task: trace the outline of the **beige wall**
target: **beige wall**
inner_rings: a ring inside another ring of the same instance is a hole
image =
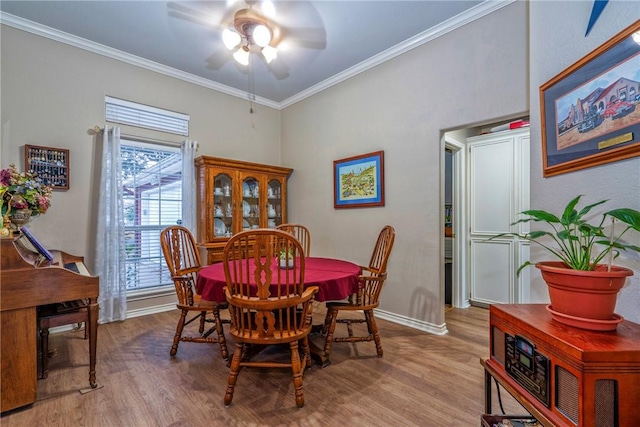
[[[396,245],[390,261],[388,286],[384,290],[382,309],[403,322],[425,327],[444,325],[442,247],[443,132],[486,124],[522,114],[531,113],[531,205],[555,210],[575,194],[585,194],[589,199],[611,198],[613,204],[640,208],[640,158],[546,179],[542,179],[538,87],[632,22],[638,15],[635,2],[610,2],[589,37],[583,37],[592,2],[517,2],[279,112],[259,105],[255,115],[248,114],[248,102],[4,26],[1,33],[1,166],[23,163],[22,148],[26,143],[71,149],[71,190],[54,194],[52,210],[32,222],[32,227],[47,246],[91,256],[90,242],[94,173],[95,142],[86,130],[104,123],[103,96],[110,95],[191,114],[191,138],[200,141],[202,154],[285,165],[296,169],[290,181],[290,220],[307,223],[313,234],[313,254],[367,262],[379,228],[390,223],[397,229]],[[385,150],[386,206],[382,208],[334,210],[332,160],[378,150]],[[639,321],[640,279],[638,272],[624,290],[617,312],[632,320]],[[546,290],[532,268],[532,297],[537,301],[547,301]],[[167,135],[124,128],[122,132],[159,138]],[[640,273],[640,263],[637,257],[622,261]],[[169,137],[177,143],[181,137]]]
[[[640,157],[548,178],[542,178],[541,131],[538,92],[540,86],[598,47],[640,17],[638,2],[630,1],[609,2],[589,35],[584,37],[593,2],[537,1],[530,4],[530,41],[531,70],[530,75],[531,107],[531,207],[559,212],[574,197],[580,194],[584,195],[583,200],[591,203],[606,199],[611,200],[604,206],[610,209],[621,207],[628,207],[640,210]],[[623,254],[615,262],[635,270],[635,275],[627,280],[626,286],[619,295],[616,311],[629,320],[640,323],[640,260],[638,254]],[[536,269],[531,269],[532,288],[531,294],[534,301],[548,302],[546,286]],[[532,247],[531,256],[532,262],[548,259],[547,255]],[[634,241],[640,246],[640,237],[636,234]]]
[[[519,1],[288,108],[282,114],[282,160],[296,168],[295,176],[290,185],[290,220],[304,222],[311,230],[314,255],[336,257],[367,264],[378,232],[386,223],[396,227],[396,242],[389,264],[389,277],[384,289],[381,308],[401,320],[429,329],[444,324],[443,273],[443,176],[444,149],[441,140],[443,131],[471,126],[528,111],[527,7]],[[333,160],[370,152],[384,149],[386,206],[377,208],[337,210],[333,208]]]
[[[23,145],[28,144],[70,149],[70,190],[54,193],[51,208],[45,215],[32,220],[30,226],[47,247],[60,249],[92,258],[92,236],[97,196],[92,190],[95,184],[94,157],[98,163],[101,153],[95,153],[97,145],[87,131],[95,125],[104,126],[104,96],[108,95],[189,114],[191,118],[189,138],[200,142],[199,154],[278,164],[280,160],[280,111],[258,105],[255,114],[250,114],[248,101],[130,65],[6,26],[1,26],[1,72],[1,138],[2,143],[0,164],[3,168],[15,162],[22,171],[24,167]],[[122,133],[180,142],[183,137],[122,126]]]

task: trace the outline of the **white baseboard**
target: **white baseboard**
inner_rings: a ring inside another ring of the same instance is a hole
[[[436,335],[444,335],[448,333],[446,324],[438,325],[414,319],[404,316],[378,309],[374,309],[376,316],[381,319]],[[152,301],[147,300],[147,303],[140,307],[134,308],[127,311],[127,318],[132,318],[154,314],[168,311],[175,310],[176,306],[175,302],[158,304],[155,305],[147,304]],[[73,329],[73,325],[67,325],[49,329],[51,333],[55,333],[69,331]]]
[[[170,304],[165,304],[154,306],[145,307],[127,311],[127,318],[133,318],[153,314],[174,310],[176,309],[176,303],[168,303]]]
[[[448,333],[446,326],[446,324],[436,325],[426,322],[410,318],[393,313],[378,309],[374,309],[376,317],[405,326],[426,332],[437,335],[444,335]]]

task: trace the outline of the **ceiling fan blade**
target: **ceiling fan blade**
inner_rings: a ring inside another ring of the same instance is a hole
[[[282,27],[283,39],[286,39],[289,44],[299,47],[322,50],[326,48],[327,42],[326,32],[324,28],[304,28],[302,27],[294,28]]]
[[[205,59],[206,64],[206,68],[210,70],[218,70],[227,62],[232,58],[232,52],[223,47],[221,47]]]
[[[270,64],[266,64],[268,69],[274,76],[277,80],[281,80],[286,79],[289,75],[289,68],[285,62],[280,58],[275,58]]]
[[[169,15],[176,18],[188,21],[214,29],[222,29],[227,27],[233,20],[233,11],[225,8],[221,9],[217,2],[173,2],[166,3],[169,10]]]
[[[169,16],[177,18],[186,21],[187,21],[208,27],[212,25],[207,21],[197,16],[196,16],[186,13],[179,11],[169,11]]]

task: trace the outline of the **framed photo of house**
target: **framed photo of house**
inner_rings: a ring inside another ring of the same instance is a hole
[[[541,123],[543,163],[543,176],[548,177],[608,163],[640,155],[640,65],[640,33],[640,20],[636,22],[540,87]]]
[[[334,173],[334,208],[356,208],[365,207],[384,206],[384,151],[378,151],[361,155],[333,161]]]

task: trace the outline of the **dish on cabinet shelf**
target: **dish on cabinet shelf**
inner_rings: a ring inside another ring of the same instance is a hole
[[[252,196],[251,189],[247,182],[243,182],[243,193],[244,197],[250,197]]]
[[[224,236],[226,231],[226,227],[224,223],[221,219],[215,217],[214,222],[214,233],[215,237]]]
[[[251,209],[250,205],[247,201],[243,201],[243,215],[245,216],[249,216]]]
[[[221,196],[223,195],[223,192],[221,187],[216,187],[214,193],[214,195]]]

